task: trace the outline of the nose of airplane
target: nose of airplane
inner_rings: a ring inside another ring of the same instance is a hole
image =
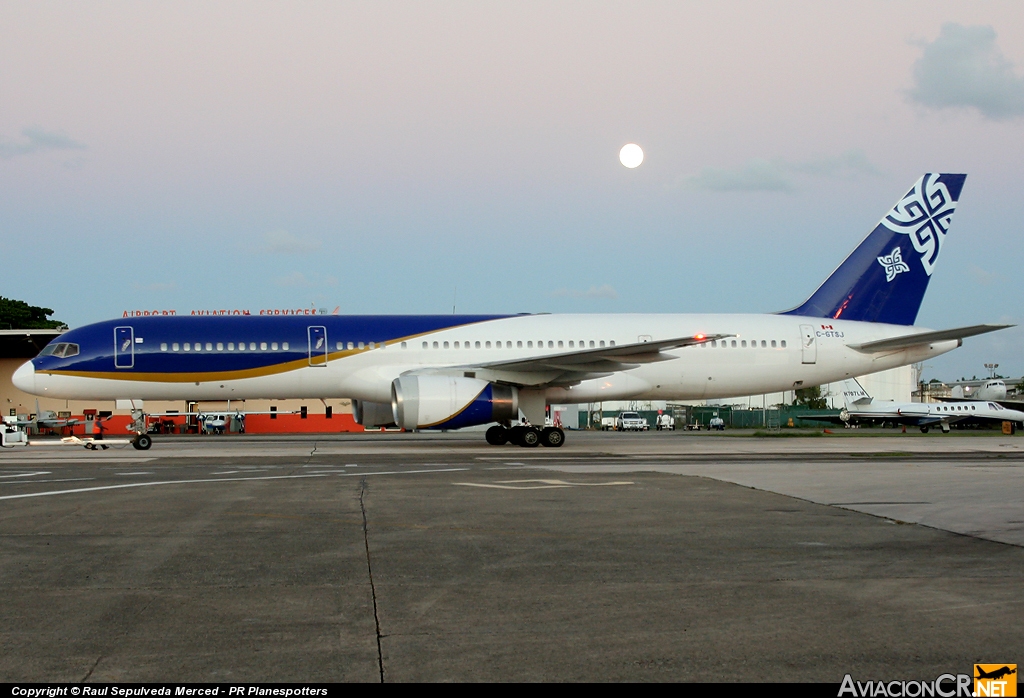
[[[35,372],[33,364],[30,361],[25,363],[16,370],[12,377],[12,383],[20,390],[31,394],[35,392]]]

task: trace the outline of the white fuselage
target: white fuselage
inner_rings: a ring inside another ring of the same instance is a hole
[[[64,398],[111,399],[115,398],[215,400],[269,398],[352,398],[369,402],[390,403],[392,381],[408,371],[450,372],[473,371],[479,379],[520,384],[522,391],[536,385],[548,403],[577,403],[627,399],[686,399],[719,398],[781,391],[833,382],[925,360],[958,347],[959,340],[941,341],[888,352],[864,353],[848,346],[907,334],[921,328],[784,315],[617,314],[613,315],[524,315],[444,329],[364,349],[332,360],[321,366],[303,366],[270,375],[223,379],[204,376],[197,380],[147,380],[142,376],[119,379],[43,373],[33,377],[35,394]],[[532,374],[487,367],[493,363],[565,353],[580,349],[700,335],[729,334],[729,339],[662,352],[669,359],[643,363],[568,385],[549,386],[557,372]],[[217,324],[208,324],[212,334]]]

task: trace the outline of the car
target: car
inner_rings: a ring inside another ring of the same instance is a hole
[[[616,430],[621,431],[645,431],[649,429],[647,421],[636,412],[621,412],[616,419]]]

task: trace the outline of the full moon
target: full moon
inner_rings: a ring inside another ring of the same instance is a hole
[[[619,155],[620,163],[628,168],[632,169],[637,167],[643,162],[644,156],[643,150],[637,145],[633,143],[629,143],[621,148]]]

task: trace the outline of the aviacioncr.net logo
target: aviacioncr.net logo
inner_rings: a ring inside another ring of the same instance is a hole
[[[941,675],[932,681],[914,681],[898,680],[882,681],[872,680],[863,682],[854,680],[850,674],[845,675],[837,697],[849,696],[857,698],[874,698],[882,696],[894,698],[935,698],[972,698],[972,676],[965,674],[947,674]]]

